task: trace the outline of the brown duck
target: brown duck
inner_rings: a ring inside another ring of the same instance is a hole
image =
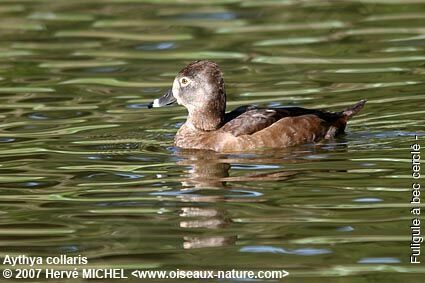
[[[159,107],[177,102],[187,108],[188,112],[187,120],[177,132],[174,143],[177,147],[195,149],[205,149],[220,152],[238,152],[269,148],[281,148],[333,138],[337,135],[343,133],[348,120],[362,109],[367,100],[362,100],[341,112],[331,112],[297,107],[265,108],[253,106],[241,106],[230,112],[226,113],[226,93],[222,73],[218,65],[211,61],[204,60],[191,63],[180,71],[174,80],[172,88],[162,97],[150,104],[151,107]]]

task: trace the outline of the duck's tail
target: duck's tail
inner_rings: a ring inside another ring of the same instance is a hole
[[[362,100],[361,100],[355,104],[351,106],[346,108],[342,113],[346,120],[347,121],[353,116],[357,114],[364,106],[367,101],[368,100],[364,99]]]
[[[364,99],[351,106],[347,107],[344,111],[340,112],[341,113],[341,117],[334,122],[330,127],[327,132],[325,136],[326,139],[329,139],[335,137],[335,136],[343,133],[345,129],[347,123],[349,119],[358,113],[363,108],[367,101],[368,100]]]

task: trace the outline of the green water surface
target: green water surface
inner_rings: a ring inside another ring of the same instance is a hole
[[[410,264],[411,220],[410,205],[412,177],[410,146],[415,140],[424,147],[425,99],[425,1],[362,0],[358,1],[246,0],[195,1],[115,0],[67,0],[14,1],[2,0],[0,4],[0,255],[50,256],[54,255],[87,256],[89,267],[134,269],[173,270],[285,269],[291,273],[280,282],[373,283],[396,282],[413,283],[425,281],[425,264]],[[225,75],[229,109],[246,104],[269,106],[298,106],[339,110],[364,98],[369,99],[365,109],[350,122],[346,135],[336,140],[275,151],[239,154],[220,154],[198,151],[183,151],[173,147],[174,134],[185,119],[185,109],[179,106],[150,110],[145,105],[170,88],[176,72],[195,59],[211,59],[219,63]]]

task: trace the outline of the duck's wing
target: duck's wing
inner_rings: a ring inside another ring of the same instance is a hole
[[[235,118],[225,123],[221,130],[232,133],[232,135],[236,136],[245,135],[249,135],[261,130],[269,126],[281,118],[278,117],[280,116],[278,112],[272,109],[255,109],[253,110],[249,110],[239,115]]]
[[[320,118],[326,123],[332,124],[344,115],[342,112],[330,112],[313,109],[309,109],[297,107],[274,108],[268,109],[254,107],[242,106],[225,115],[225,122],[221,129],[226,132],[230,132],[233,136],[249,135],[259,131],[271,125],[277,121],[285,117],[292,117],[312,114]]]
[[[259,109],[257,106],[253,105],[242,105],[244,106],[240,106],[230,112],[225,113],[225,114],[222,125],[223,125],[234,119],[242,114],[243,114],[248,111],[253,110]]]

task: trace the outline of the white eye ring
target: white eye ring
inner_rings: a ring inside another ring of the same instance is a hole
[[[180,79],[180,82],[181,86],[185,86],[189,84],[190,82],[190,80],[186,77],[184,77]]]

